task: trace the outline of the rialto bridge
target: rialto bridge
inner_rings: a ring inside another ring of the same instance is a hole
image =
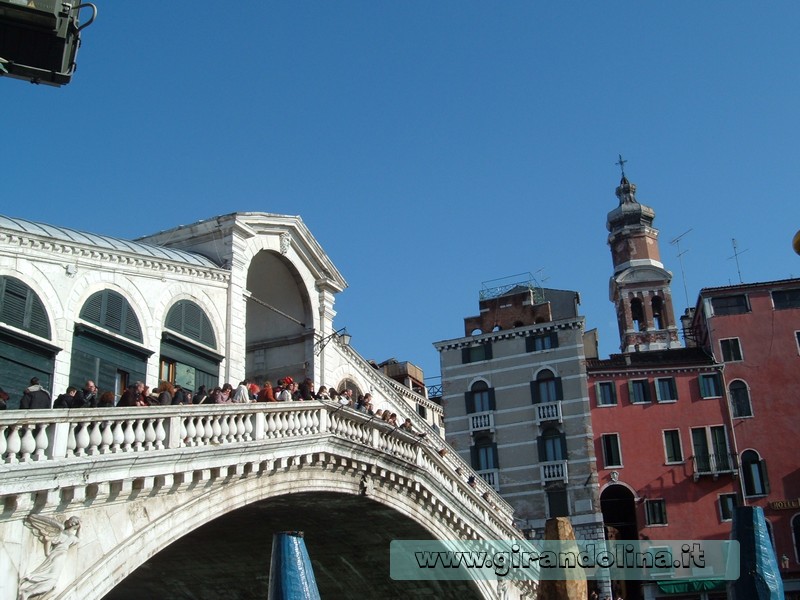
[[[272,534],[277,531],[303,530],[322,598],[533,598],[535,582],[461,581],[394,581],[389,574],[389,545],[392,539],[508,540],[520,538],[508,504],[435,436],[409,433],[340,405],[312,401],[291,403],[62,410],[6,411],[0,417],[0,600],[12,600],[31,590],[54,589],[36,598],[71,600],[146,598],[266,598]],[[56,523],[63,532],[46,549],[46,523]]]

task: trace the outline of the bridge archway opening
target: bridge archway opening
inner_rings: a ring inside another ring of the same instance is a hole
[[[369,598],[450,598],[460,600],[482,597],[475,583],[468,581],[393,581],[389,574],[389,543],[395,539],[434,539],[429,531],[411,518],[371,498],[353,494],[306,492],[280,496],[253,503],[219,517],[186,535],[150,558],[105,596],[103,600],[139,600],[150,597],[212,599],[221,598],[262,599],[267,597],[273,532],[303,530],[321,597],[345,600]]]
[[[278,379],[288,376],[300,381],[306,376],[310,350],[307,343],[313,326],[313,316],[308,291],[297,269],[283,256],[273,251],[262,250],[253,257],[248,270],[246,285],[249,296],[246,307],[246,376],[261,384],[265,379],[275,383]]]

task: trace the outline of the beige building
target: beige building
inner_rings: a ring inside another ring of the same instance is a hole
[[[442,399],[448,442],[491,485],[514,507],[517,526],[540,538],[547,518],[568,515],[579,538],[600,540],[603,536],[591,426],[585,362],[586,346],[596,356],[595,332],[584,332],[584,318],[578,315],[579,295],[575,292],[540,288],[531,280],[482,290],[479,316],[465,318],[465,336],[434,343],[440,353],[443,393]]]

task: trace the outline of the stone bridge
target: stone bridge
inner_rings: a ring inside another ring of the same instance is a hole
[[[323,598],[533,598],[536,582],[460,581],[394,581],[389,575],[389,542],[394,539],[520,539],[509,505],[434,434],[419,436],[390,426],[363,413],[319,401],[290,403],[63,410],[8,411],[0,417],[0,600],[13,600],[26,589],[25,578],[37,578],[53,591],[34,597],[66,600],[174,598],[266,598],[272,534],[277,531],[303,530]],[[51,545],[50,559],[37,533],[45,521],[63,523],[72,516],[81,520],[72,544]]]

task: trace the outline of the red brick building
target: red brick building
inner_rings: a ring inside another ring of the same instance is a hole
[[[795,443],[800,436],[800,278],[778,281],[702,289],[694,312],[689,340],[724,364],[724,384],[729,400],[733,440],[738,453],[741,474],[736,487],[742,502],[763,507],[772,536],[788,598],[800,599],[800,458]]]

